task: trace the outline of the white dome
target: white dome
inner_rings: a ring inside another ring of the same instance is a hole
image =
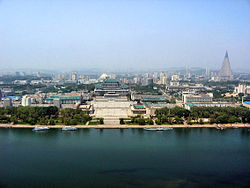
[[[108,75],[104,73],[98,78],[101,80],[103,80],[107,78],[108,76]]]

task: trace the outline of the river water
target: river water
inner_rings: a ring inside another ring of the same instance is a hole
[[[221,131],[216,129],[200,128],[187,129],[181,128],[162,132],[146,131],[142,129],[83,129],[72,132],[63,132],[59,129],[55,129],[44,132],[32,132],[31,129],[6,129],[2,128],[0,131],[0,187],[119,187],[250,187],[250,131],[247,129],[230,129]]]

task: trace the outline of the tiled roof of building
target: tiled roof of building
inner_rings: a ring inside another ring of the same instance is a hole
[[[144,107],[144,105],[134,105],[133,104],[134,108],[139,109],[143,109]]]

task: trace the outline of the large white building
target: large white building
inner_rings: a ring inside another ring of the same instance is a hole
[[[31,104],[31,97],[29,97],[26,95],[22,97],[21,104],[23,106],[30,106]]]
[[[236,88],[235,86],[234,93],[238,94],[241,93],[243,93],[245,95],[246,94],[250,94],[250,86],[248,86],[244,83],[239,83],[239,84]]]

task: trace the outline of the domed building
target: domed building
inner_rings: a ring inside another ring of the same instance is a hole
[[[108,78],[108,75],[104,73],[99,77],[100,82],[101,81],[102,81]]]

